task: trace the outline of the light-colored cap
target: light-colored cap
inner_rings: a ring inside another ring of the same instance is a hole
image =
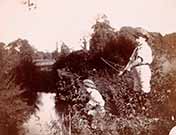
[[[84,79],[86,80],[83,80],[84,85],[91,88],[96,88],[95,84],[92,80],[88,79]]]

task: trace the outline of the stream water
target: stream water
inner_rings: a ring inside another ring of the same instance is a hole
[[[55,106],[55,98],[56,94],[54,93],[37,93],[37,98],[36,107],[35,111],[23,125],[23,127],[25,130],[25,135],[58,135],[62,135],[62,127],[61,123],[62,123],[59,115],[56,111]]]

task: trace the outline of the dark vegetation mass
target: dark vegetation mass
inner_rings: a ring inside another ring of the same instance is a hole
[[[163,36],[159,33],[149,32],[151,37],[149,43],[150,41],[154,56],[154,61],[151,66],[152,70],[152,92],[148,96],[133,90],[133,81],[129,72],[127,72],[121,77],[118,76],[118,72],[123,69],[127,62],[136,45],[135,38],[137,34],[135,28],[129,27],[123,27],[118,31],[111,27],[108,21],[100,22],[97,21],[93,28],[93,32],[90,41],[88,41],[91,49],[87,50],[84,48],[80,50],[71,52],[65,43],[62,45],[61,52],[45,53],[36,50],[27,42],[29,41],[19,39],[7,45],[0,43],[0,123],[0,132],[4,135],[14,134],[20,132],[19,128],[21,125],[34,110],[37,93],[38,91],[49,92],[57,92],[56,103],[56,107],[59,112],[65,112],[66,126],[71,118],[67,117],[71,115],[72,123],[72,135],[92,135],[96,134],[111,135],[137,135],[135,134],[144,135],[160,135],[158,134],[166,135],[175,124],[171,118],[176,116],[176,105],[175,101],[176,95],[176,76],[175,78],[176,70],[175,66],[176,50],[176,34],[174,33]],[[88,100],[88,95],[84,89],[82,83],[83,78],[89,78],[93,80],[106,102],[105,109],[106,107],[107,112],[104,118],[97,117],[91,120],[91,124],[89,118],[86,114],[86,110],[85,105]],[[51,70],[40,70],[35,64],[35,59],[47,59],[55,58],[56,61]],[[104,60],[114,66],[116,70],[106,64]]]

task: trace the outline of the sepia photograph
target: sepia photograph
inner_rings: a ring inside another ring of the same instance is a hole
[[[176,17],[176,0],[65,0],[0,0],[0,105],[0,135],[176,135]]]

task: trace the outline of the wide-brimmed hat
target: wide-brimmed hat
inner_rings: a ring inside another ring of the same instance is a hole
[[[143,36],[149,39],[151,37],[148,31],[140,27],[137,27],[136,30],[138,34]]]

